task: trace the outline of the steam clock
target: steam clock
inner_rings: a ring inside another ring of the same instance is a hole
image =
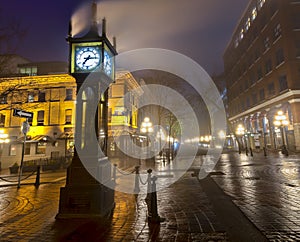
[[[97,7],[96,3],[92,4],[92,21],[90,29],[83,37],[72,37],[70,28],[67,40],[69,44],[69,70],[71,75],[76,79],[77,87],[76,113],[75,134],[75,150],[72,162],[67,171],[66,185],[60,189],[60,196],[59,211],[56,218],[60,219],[71,218],[79,218],[102,217],[110,214],[114,207],[114,198],[113,181],[111,175],[111,165],[106,156],[107,144],[107,103],[108,95],[107,91],[109,84],[113,82],[114,78],[114,57],[117,53],[115,47],[115,38],[112,46],[106,35],[106,19],[102,20],[102,36],[99,35],[96,19]]]

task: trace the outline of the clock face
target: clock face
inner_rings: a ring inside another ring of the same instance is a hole
[[[109,76],[112,74],[112,61],[111,57],[108,52],[104,50],[104,54],[103,67],[104,72]]]
[[[96,68],[100,63],[100,48],[97,46],[86,46],[82,47],[76,47],[75,57],[76,69],[80,71],[90,71]]]

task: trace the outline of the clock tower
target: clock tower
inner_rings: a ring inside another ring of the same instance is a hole
[[[111,176],[111,164],[106,157],[108,132],[107,123],[108,91],[107,91],[109,84],[113,82],[115,73],[114,61],[114,57],[117,53],[115,47],[115,38],[112,46],[106,35],[106,22],[105,17],[102,21],[102,35],[100,36],[98,32],[97,21],[97,5],[94,1],[92,5],[92,21],[90,29],[83,37],[73,37],[71,31],[71,24],[67,40],[69,44],[69,73],[76,79],[77,89],[75,136],[75,148],[73,160],[67,171],[66,185],[60,189],[60,196],[59,211],[56,218],[60,219],[102,217],[109,215],[112,211],[114,207],[114,190],[110,189],[114,182]],[[89,85],[86,84],[91,77],[97,81]]]

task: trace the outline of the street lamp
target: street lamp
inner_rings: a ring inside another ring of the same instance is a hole
[[[0,146],[1,144],[0,152],[0,156],[2,159],[3,146],[5,143],[9,143],[10,141],[10,139],[8,139],[8,134],[4,133],[4,130],[1,129],[0,132]],[[1,159],[0,161],[0,171],[1,169]]]
[[[286,116],[283,113],[283,111],[278,111],[276,115],[275,114],[275,119],[274,124],[275,126],[280,127],[281,136],[283,144],[282,149],[282,154],[285,154],[287,156],[289,155],[288,152],[285,140],[286,136],[285,131],[285,125],[286,127],[289,123]]]
[[[245,133],[245,129],[244,129],[243,125],[240,124],[237,126],[236,135],[241,137],[241,141],[242,141],[242,137],[243,137]],[[241,154],[241,142],[238,141],[239,154]],[[246,154],[248,154],[247,144],[247,140],[245,143],[246,147]]]
[[[148,134],[153,132],[153,126],[151,122],[150,123],[150,119],[149,117],[145,117],[144,120],[141,125],[141,132],[146,134],[147,136],[147,158],[149,154],[149,138]]]

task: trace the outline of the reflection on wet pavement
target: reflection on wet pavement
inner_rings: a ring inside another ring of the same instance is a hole
[[[274,155],[266,157],[260,155],[254,154],[254,157],[248,157],[244,155],[232,154],[227,154],[223,156],[216,169],[225,173],[225,176],[213,177],[217,183],[226,193],[232,197],[234,201],[247,216],[260,230],[264,232],[270,241],[300,241],[300,199],[299,195],[300,189],[300,159],[295,156],[291,156],[288,158]]]

